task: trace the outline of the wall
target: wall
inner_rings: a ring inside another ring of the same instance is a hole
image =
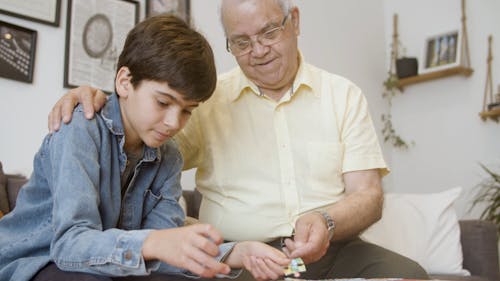
[[[477,116],[482,107],[486,75],[487,39],[489,33],[493,35],[493,54],[500,55],[500,19],[497,14],[500,9],[500,0],[483,0],[466,2],[466,11],[471,63],[474,73],[470,78],[455,76],[414,85],[405,88],[403,95],[395,98],[393,102],[393,121],[398,133],[407,139],[414,141],[416,145],[408,151],[391,150],[392,164],[392,172],[389,190],[423,192],[439,191],[456,186],[462,186],[465,190],[459,202],[459,216],[467,217],[475,214],[466,212],[470,204],[470,198],[475,191],[474,186],[486,176],[478,164],[482,163],[498,171],[500,167],[500,125],[491,121],[484,122]],[[425,39],[431,35],[461,28],[461,2],[457,0],[443,0],[439,1],[425,0],[418,1],[404,0],[384,0],[386,41],[391,43],[392,27],[392,15],[398,12],[400,41],[407,49],[407,56],[416,56],[421,60]],[[492,67],[495,93],[500,82],[500,59],[494,58]]]
[[[331,71],[348,77],[365,90],[376,122],[385,105],[380,98],[380,82],[384,76],[385,49],[383,23],[383,10],[382,1],[340,0],[320,0],[312,1],[300,0],[296,2],[301,10],[301,32],[299,43],[305,57],[310,62]],[[53,104],[68,90],[63,88],[64,48],[66,20],[66,1],[62,1],[61,25],[57,28],[7,16],[0,14],[0,19],[33,29],[38,30],[38,39],[34,78],[33,85],[0,78],[0,126],[2,134],[0,140],[0,159],[4,164],[5,172],[29,174],[32,169],[32,159],[47,131],[47,115]],[[218,9],[220,1],[191,0],[191,12],[193,24],[205,35],[212,45],[215,53],[218,72],[225,72],[236,65],[232,56],[226,52],[224,35],[220,24]],[[193,171],[188,171],[183,178],[183,184],[187,189],[194,186]]]
[[[486,67],[487,35],[492,34],[496,38],[500,38],[500,20],[495,14],[500,10],[500,2],[496,0],[483,0],[467,2],[469,42],[474,73],[470,78],[456,76],[411,86],[405,89],[404,94],[394,99],[393,113],[394,125],[402,136],[417,143],[408,151],[398,151],[387,145],[383,148],[393,173],[384,179],[385,190],[399,192],[430,192],[439,191],[455,186],[462,186],[469,191],[485,176],[477,164],[482,163],[499,169],[500,125],[491,121],[483,122],[477,117],[482,105]],[[420,57],[426,36],[460,27],[460,0],[431,1],[389,0],[368,1],[354,0],[297,0],[301,13],[301,34],[299,40],[300,48],[308,61],[328,70],[348,77],[359,85],[366,93],[378,133],[380,129],[380,114],[386,110],[385,101],[380,98],[382,82],[385,78],[392,32],[392,14],[398,12],[400,39],[407,49],[407,55]],[[32,168],[32,159],[47,131],[47,115],[52,105],[68,90],[63,88],[64,48],[66,17],[66,1],[62,1],[61,25],[57,28],[0,14],[0,19],[39,31],[33,85],[0,78],[0,158],[7,172],[29,174]],[[219,72],[224,72],[235,66],[234,58],[225,51],[224,36],[219,22],[218,7],[220,1],[191,0],[193,24],[204,33],[213,46]],[[459,205],[460,216],[467,216],[470,193],[465,192]],[[194,187],[193,171],[188,171],[183,178],[185,189]],[[499,83],[500,59],[493,60],[493,82]],[[500,54],[500,45],[494,40],[494,54]]]

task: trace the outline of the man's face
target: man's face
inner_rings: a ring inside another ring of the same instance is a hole
[[[292,84],[298,68],[298,58],[297,37],[299,33],[298,21],[299,21],[298,9],[293,9],[289,14],[283,25],[282,40],[274,44],[267,46],[258,42],[257,37],[269,30],[281,26],[286,15],[274,1],[264,0],[251,0],[249,1],[226,1],[223,11],[223,22],[228,40],[232,43],[241,38],[251,39],[252,49],[249,53],[240,56],[236,55],[235,57],[239,65],[247,77],[251,80],[259,87],[265,89],[277,90],[287,88]]]

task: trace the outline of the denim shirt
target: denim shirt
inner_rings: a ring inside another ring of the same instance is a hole
[[[58,132],[46,136],[34,160],[34,171],[28,182],[19,192],[16,209],[0,220],[0,280],[28,281],[51,260],[62,270],[84,272],[110,276],[146,275],[153,271],[180,273],[184,271],[157,261],[144,261],[141,252],[143,242],[152,229],[171,228],[183,225],[184,214],[178,203],[181,192],[180,181],[182,158],[173,141],[168,141],[159,148],[145,148],[144,155],[135,168],[135,173],[122,199],[121,194],[120,176],[126,165],[126,155],[123,149],[124,141],[124,131],[117,97],[114,93],[101,112],[92,120],[86,120],[81,105],[75,109],[71,123],[62,126]]]

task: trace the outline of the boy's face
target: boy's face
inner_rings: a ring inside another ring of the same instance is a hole
[[[121,111],[123,121],[125,129],[126,141],[125,148],[129,147],[130,149],[141,147],[143,143],[150,147],[158,147],[184,127],[191,115],[192,110],[198,106],[199,102],[186,100],[180,93],[170,88],[166,82],[146,81],[141,81],[135,89],[127,78],[120,80],[120,71],[117,76],[117,92],[120,97]]]

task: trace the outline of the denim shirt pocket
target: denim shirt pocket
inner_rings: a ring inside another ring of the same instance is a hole
[[[148,215],[163,198],[164,197],[160,194],[155,194],[151,189],[147,189],[145,192],[144,196],[143,217],[144,218]]]

